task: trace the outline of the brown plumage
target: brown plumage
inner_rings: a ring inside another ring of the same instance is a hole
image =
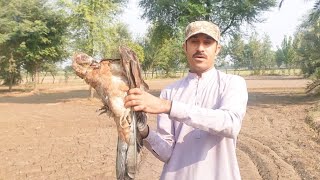
[[[84,79],[86,83],[93,87],[102,100],[104,105],[103,109],[108,110],[111,114],[117,126],[118,133],[117,164],[116,166],[118,179],[133,179],[137,168],[137,160],[139,157],[139,153],[142,146],[142,141],[137,127],[145,126],[146,116],[143,112],[132,112],[131,110],[124,107],[124,99],[130,87],[131,88],[138,87],[144,90],[148,89],[147,85],[143,80],[141,76],[139,62],[134,52],[126,47],[120,47],[119,52],[122,59],[102,59],[99,63],[85,53],[75,53],[73,57],[73,62],[72,66],[78,76]]]

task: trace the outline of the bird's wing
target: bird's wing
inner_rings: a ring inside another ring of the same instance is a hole
[[[121,61],[125,72],[129,82],[130,88],[141,88],[144,90],[148,90],[149,88],[142,78],[141,74],[141,70],[139,61],[135,52],[128,48],[124,46],[122,46],[119,48],[121,59]]]
[[[124,154],[118,146],[117,163],[120,164],[126,159],[126,168],[117,170],[119,175],[123,174],[122,171],[125,170],[125,174],[130,178],[134,178],[136,173],[138,157],[141,150],[142,144],[142,140],[140,135],[137,129],[137,123],[146,123],[146,117],[144,112],[137,112],[131,111],[131,117],[132,123],[131,121],[130,136],[130,140],[128,144],[126,153]],[[140,66],[139,61],[134,51],[126,47],[122,46],[123,47],[119,47],[120,57],[121,57],[120,61],[121,61],[125,76],[127,77],[129,86],[131,88],[140,88],[144,90],[148,90],[149,88],[142,78]],[[118,141],[120,145],[123,143]]]

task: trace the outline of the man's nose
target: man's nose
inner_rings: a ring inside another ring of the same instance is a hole
[[[199,51],[203,51],[204,49],[204,44],[203,43],[199,43],[197,47],[198,52]]]

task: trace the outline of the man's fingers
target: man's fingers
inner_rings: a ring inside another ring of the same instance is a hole
[[[141,111],[145,108],[143,106],[139,105],[135,106],[133,108],[134,111]]]
[[[142,90],[138,88],[135,88],[131,89],[128,91],[128,95],[133,94],[142,94]]]
[[[124,98],[125,102],[128,101],[139,99],[139,95],[141,94],[131,93],[133,94],[129,94]]]
[[[132,101],[128,101],[125,103],[125,107],[128,108],[132,107],[134,111],[142,111],[144,108],[144,106],[142,106],[140,101],[136,100],[130,100]]]
[[[141,101],[134,99],[129,99],[127,100],[126,100],[124,105],[125,105],[126,108],[133,107],[131,106],[136,106],[141,104]],[[130,98],[129,96],[128,98]]]

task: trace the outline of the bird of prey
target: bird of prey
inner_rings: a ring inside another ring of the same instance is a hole
[[[104,59],[98,62],[88,55],[84,53],[75,53],[73,57],[72,67],[78,76],[85,80],[85,82],[95,89],[102,101],[104,112],[108,111],[114,119],[117,127],[118,137],[116,165],[117,179],[134,179],[137,169],[137,164],[139,160],[142,146],[142,140],[138,129],[143,129],[146,125],[146,114],[143,112],[135,112],[128,108],[124,108],[124,99],[127,94],[127,91],[131,88],[140,88],[144,90],[148,90],[148,85],[142,80],[140,67],[138,59],[135,52],[126,47],[123,46],[119,48],[120,59]]]

